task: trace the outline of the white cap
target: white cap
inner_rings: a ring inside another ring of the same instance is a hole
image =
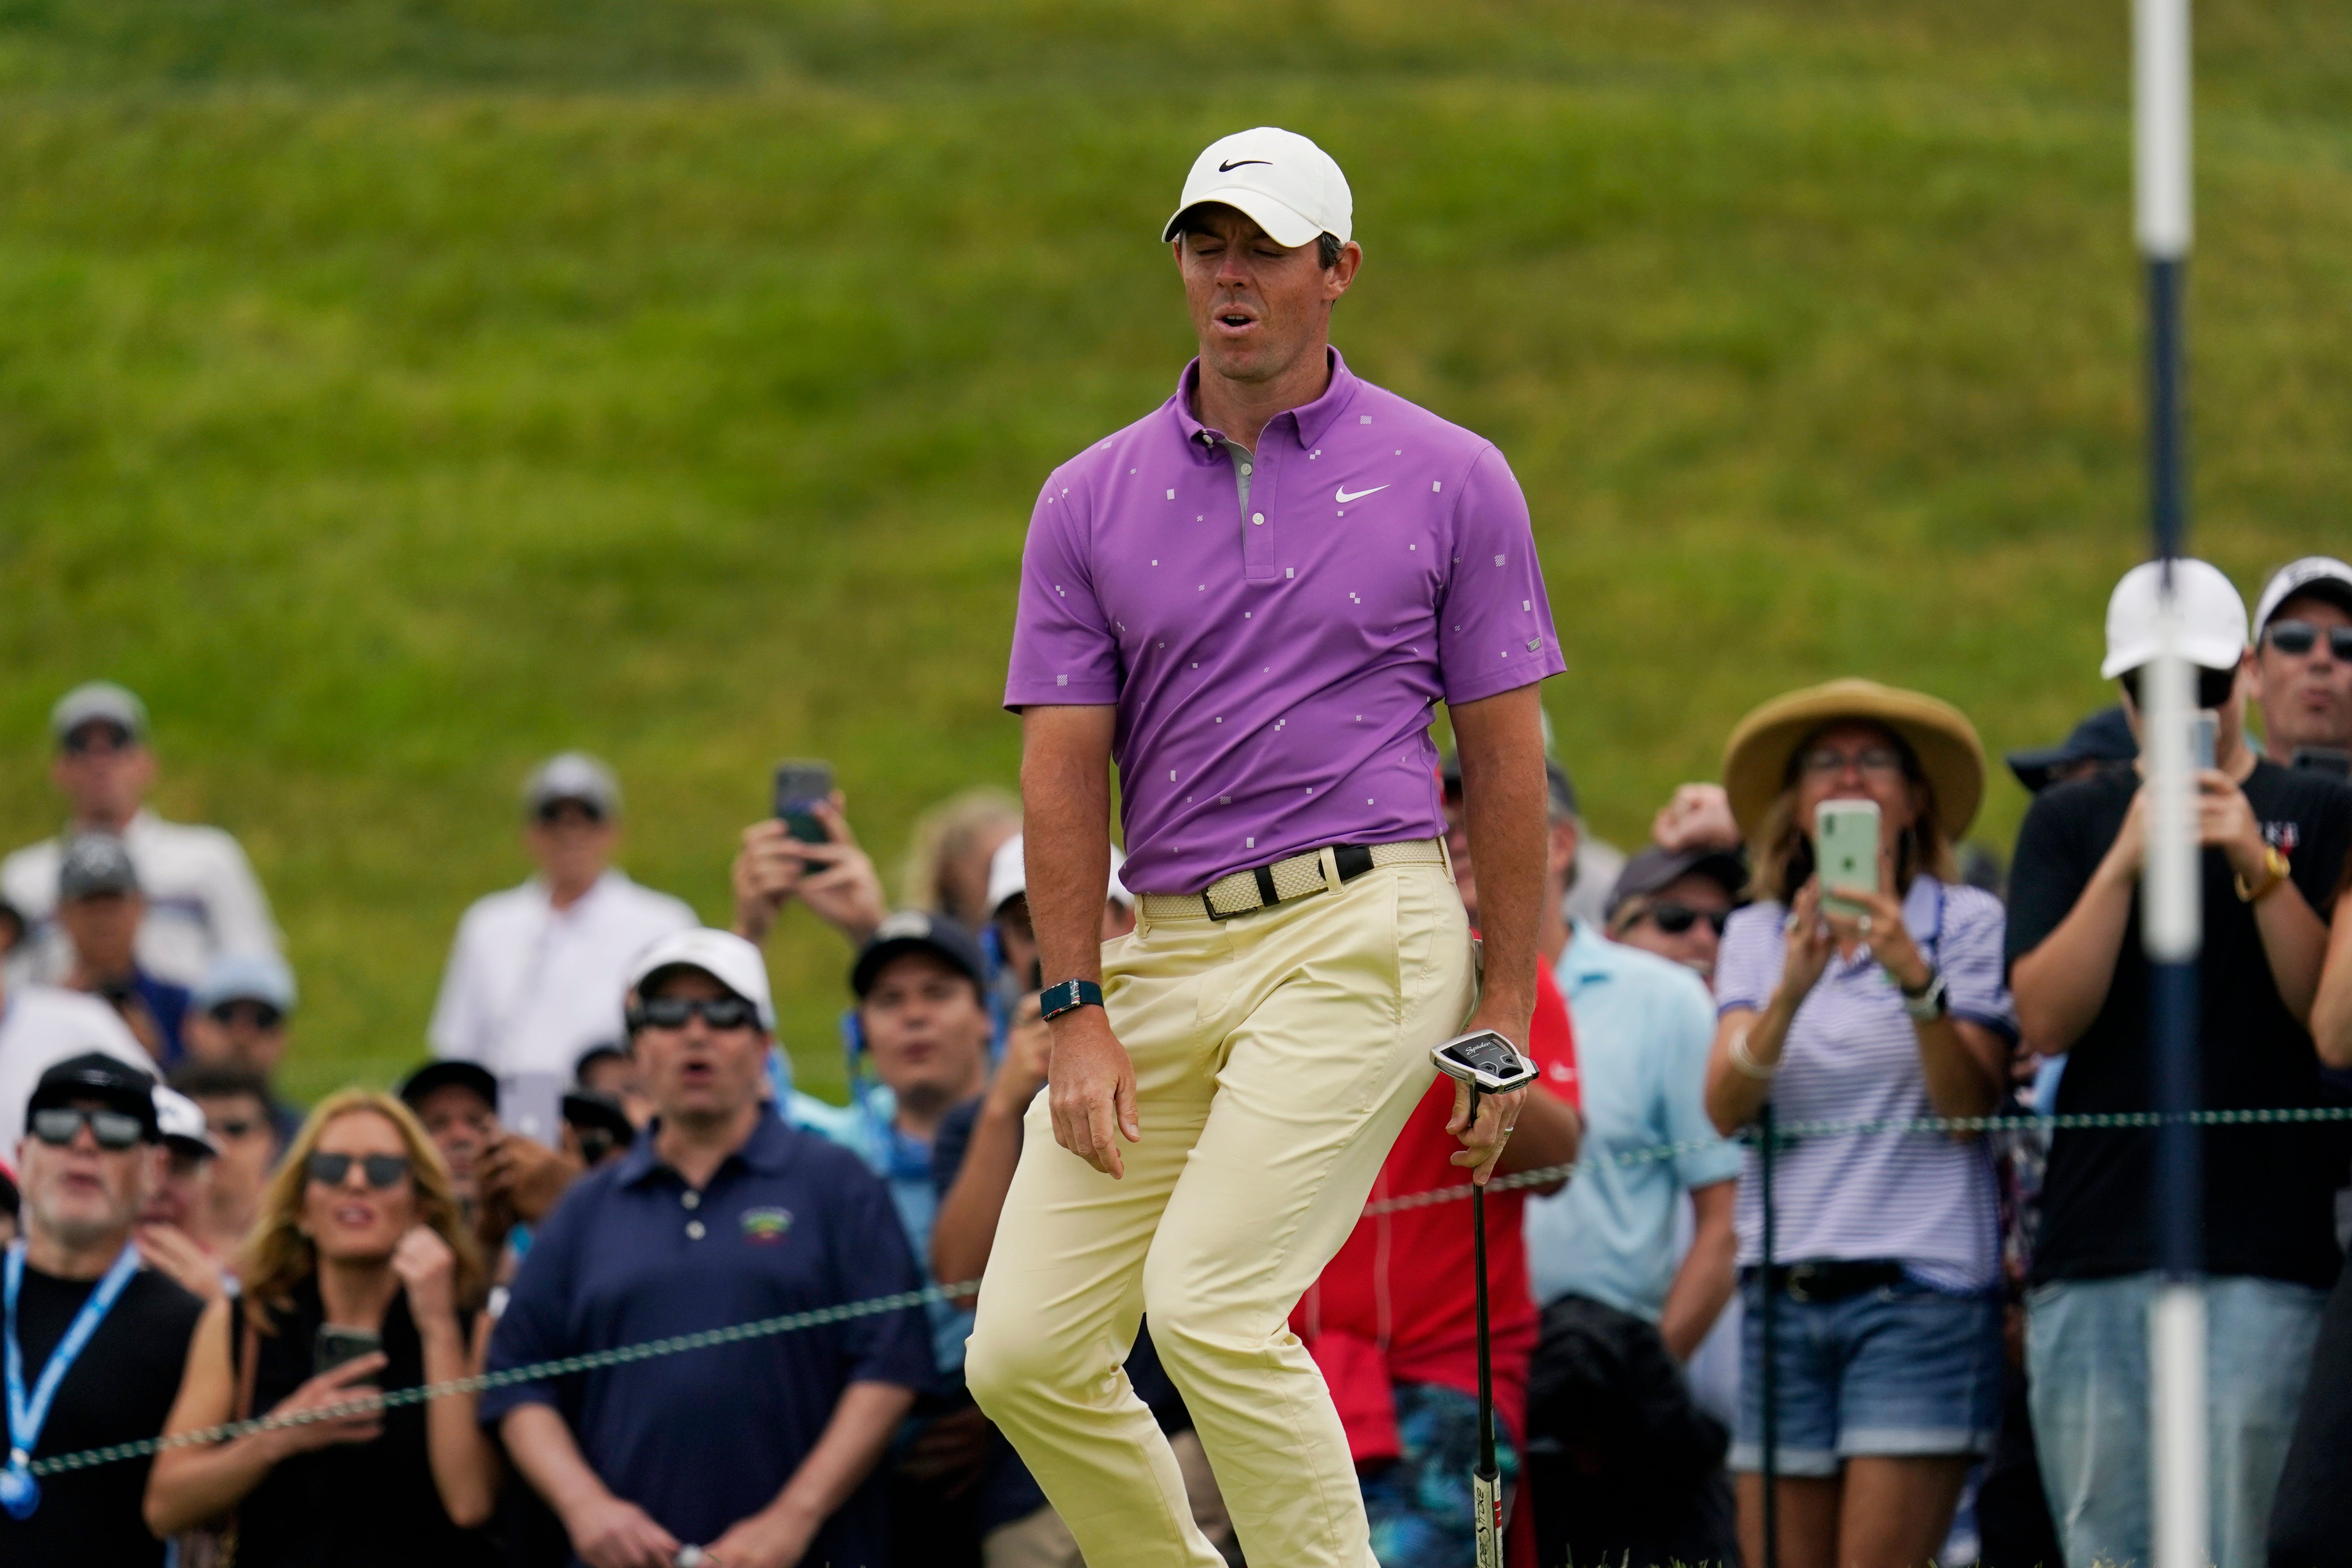
[[[2224,573],[2204,561],[2179,557],[2173,563],[2173,581],[2181,629],[2181,652],[2193,665],[2215,670],[2236,668],[2247,646],[2248,623],[2243,601]],[[2101,679],[2113,679],[2151,662],[2158,653],[2158,608],[2162,566],[2150,561],[2135,567],[2123,577],[2111,596],[2106,617],[2106,654],[2101,667]]]
[[[985,905],[992,918],[1007,900],[1025,892],[1025,868],[1023,835],[1017,833],[1000,846],[992,857]],[[1131,908],[1135,898],[1121,881],[1120,873],[1126,858],[1117,844],[1110,846],[1109,877],[1106,900]]]
[[[660,969],[684,966],[702,971],[735,994],[753,1004],[762,1028],[772,1033],[775,1020],[768,975],[761,952],[748,941],[731,932],[708,928],[694,928],[662,936],[641,952],[630,965],[625,984],[630,993],[638,993],[645,981]]]
[[[619,815],[621,792],[612,771],[597,759],[583,752],[567,752],[550,758],[535,769],[526,783],[523,795],[526,812],[535,813],[553,803],[575,800],[593,807],[599,816],[609,819]]]
[[[221,1151],[210,1133],[205,1113],[194,1100],[177,1090],[159,1083],[152,1089],[160,1136],[168,1144],[188,1145],[202,1156],[217,1156]]]
[[[2253,621],[2253,629],[2258,637],[2280,607],[2289,598],[2306,593],[2329,600],[2352,614],[2352,564],[2326,556],[2308,556],[2288,563],[2273,574],[2260,597]]]
[[[1198,156],[1186,180],[1179,205],[1163,230],[1163,243],[1175,237],[1181,216],[1195,205],[1210,203],[1227,205],[1244,214],[1278,244],[1293,249],[1310,243],[1326,231],[1343,242],[1351,239],[1352,199],[1347,180],[1335,161],[1308,138],[1274,127],[1259,127],[1219,139]]]
[[[99,679],[78,686],[61,697],[52,709],[50,721],[53,739],[62,743],[85,723],[103,721],[122,729],[134,742],[144,741],[149,722],[145,705],[136,694],[116,683]]]

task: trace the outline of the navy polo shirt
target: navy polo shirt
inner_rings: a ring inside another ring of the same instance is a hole
[[[699,1192],[657,1157],[650,1128],[625,1157],[578,1181],[541,1228],[520,1268],[489,1347],[492,1370],[918,1289],[921,1282],[884,1185],[854,1154],[782,1123],[771,1111]],[[772,1502],[817,1441],[847,1384],[862,1381],[923,1388],[933,1377],[926,1315],[917,1307],[484,1394],[478,1417],[488,1426],[525,1403],[547,1404],[562,1414],[589,1465],[615,1495],[635,1503],[682,1542],[705,1545]],[[835,1568],[886,1568],[884,1491],[877,1475],[826,1522],[805,1561]]]

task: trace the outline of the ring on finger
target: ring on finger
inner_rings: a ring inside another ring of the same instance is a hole
[[[1873,923],[1871,915],[1864,913],[1857,918],[1857,931],[1865,938],[1872,934]]]

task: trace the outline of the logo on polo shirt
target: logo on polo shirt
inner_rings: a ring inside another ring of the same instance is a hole
[[[1350,493],[1343,484],[1335,489],[1335,500],[1341,505],[1349,503],[1391,487],[1386,484]]]
[[[782,1207],[762,1206],[746,1209],[740,1214],[740,1226],[746,1238],[756,1244],[775,1244],[783,1239],[793,1223],[793,1217],[790,1210]]]

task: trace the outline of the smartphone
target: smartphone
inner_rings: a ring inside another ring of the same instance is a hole
[[[2291,766],[2295,769],[2315,771],[2339,777],[2352,777],[2352,753],[2336,748],[2319,746],[2297,747],[2293,755]]]
[[[560,1075],[541,1070],[500,1075],[499,1082],[499,1119],[503,1131],[516,1132],[551,1148],[560,1147],[561,1101],[568,1082]]]
[[[381,1348],[381,1337],[377,1332],[328,1323],[320,1325],[314,1338],[312,1375],[319,1375],[362,1356],[378,1352]]]
[[[787,760],[777,764],[774,773],[773,816],[784,824],[791,837],[803,842],[815,844],[830,842],[824,826],[814,814],[814,806],[829,801],[834,790],[834,774],[829,763],[820,760]]]
[[[2219,717],[2214,710],[2200,710],[2192,716],[2189,736],[2189,746],[2192,769],[2200,771],[2215,767],[2216,742]]]
[[[1815,845],[1824,908],[1846,915],[1864,913],[1864,906],[1840,893],[1876,893],[1880,888],[1880,807],[1872,801],[1835,800],[1822,802],[1816,811]]]
[[[1534,1081],[1538,1074],[1534,1064],[1519,1053],[1507,1037],[1491,1030],[1483,1030],[1454,1037],[1433,1047],[1433,1057],[1440,1071],[1460,1081],[1471,1083],[1484,1093],[1501,1093]]]

